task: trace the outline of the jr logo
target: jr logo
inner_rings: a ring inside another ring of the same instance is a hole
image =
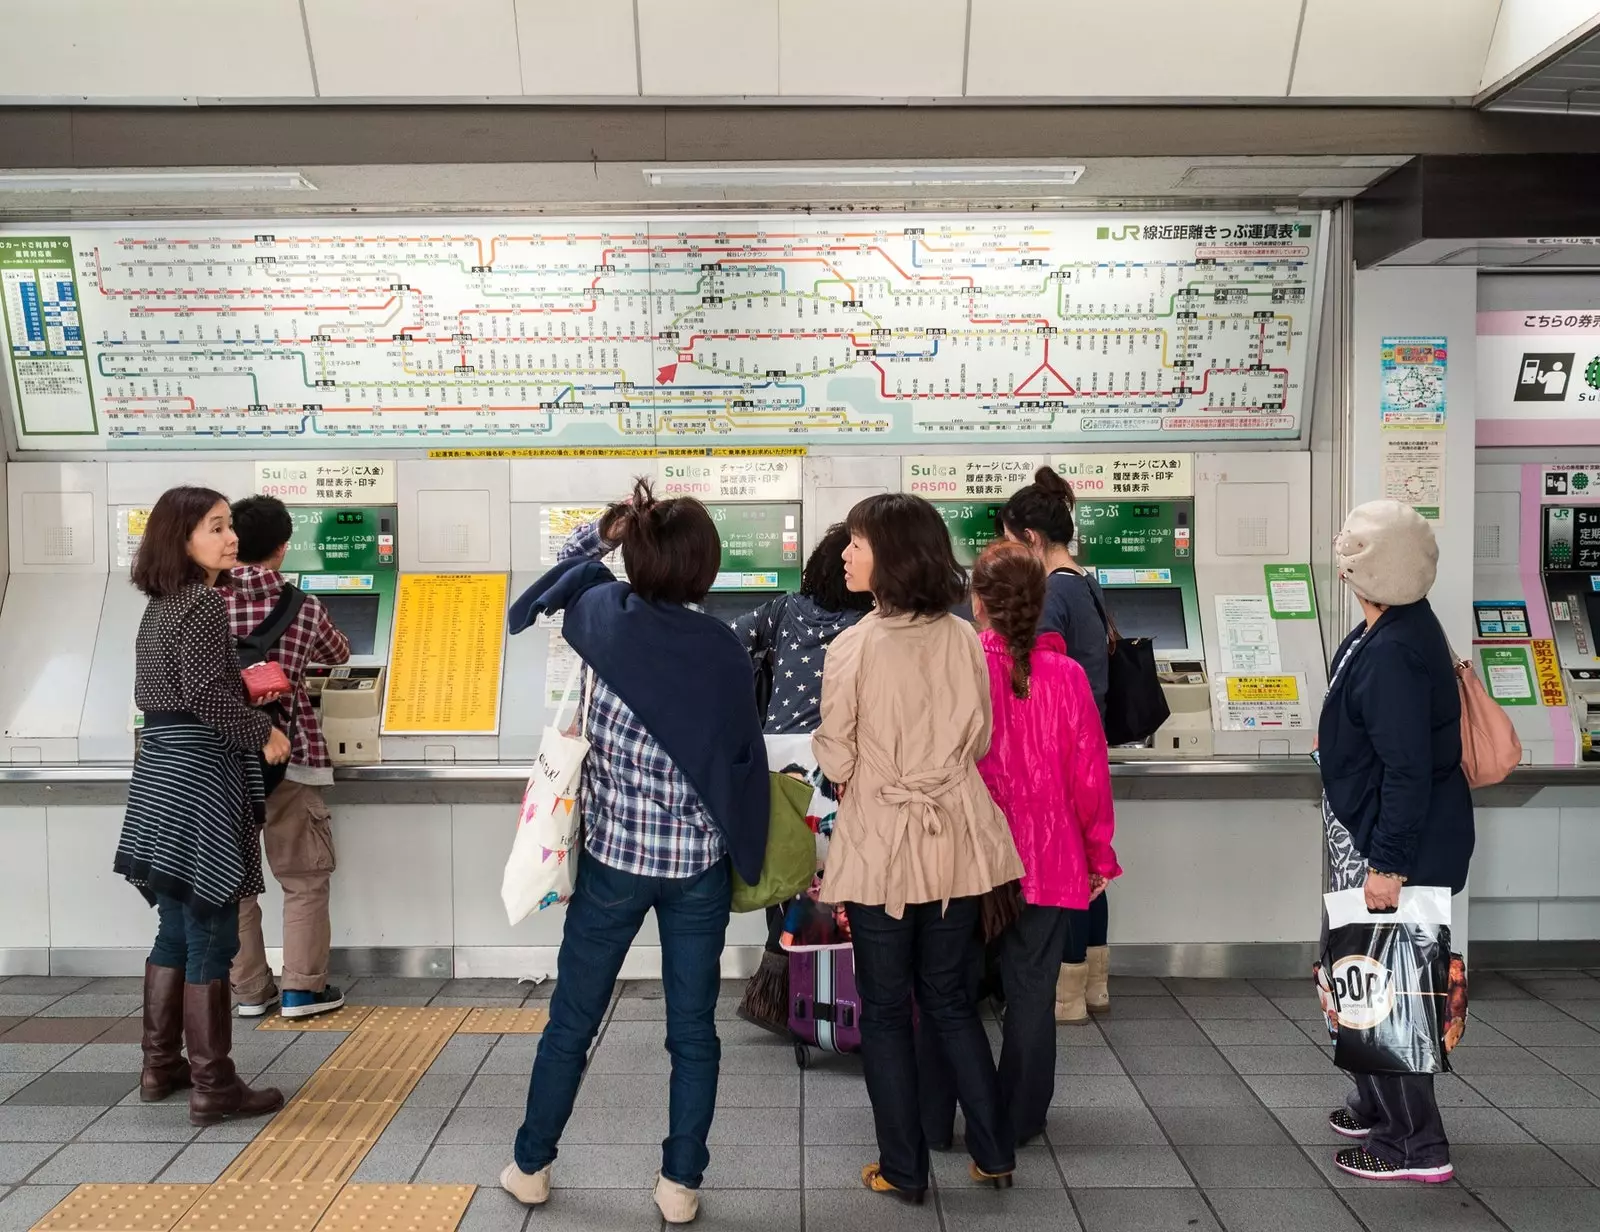
[[[1394,1008],[1395,994],[1391,974],[1383,964],[1367,955],[1355,955],[1339,959],[1334,963],[1331,985],[1337,1002],[1339,1025],[1358,1030],[1370,1029],[1385,1021]]]

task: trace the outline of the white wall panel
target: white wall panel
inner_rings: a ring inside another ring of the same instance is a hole
[[[1547,900],[1539,903],[1539,924],[1538,941],[1592,941],[1600,937],[1600,898],[1570,900]]]
[[[1563,897],[1600,897],[1600,808],[1562,808],[1560,812],[1560,881],[1558,893]],[[1600,937],[1599,931],[1593,936]]]
[[[779,78],[785,96],[866,97],[960,97],[962,85],[967,0],[808,0],[780,5],[779,44]]]
[[[339,862],[330,885],[333,947],[443,946],[452,944],[450,817],[446,805],[336,805],[331,816]]]
[[[637,0],[641,64],[641,91],[644,95],[691,96],[776,95],[779,91],[779,0]]]
[[[46,809],[42,807],[18,807],[0,809],[0,891],[0,950],[48,947],[50,943],[49,884],[45,874],[48,866]]]
[[[1183,802],[1119,800],[1115,844],[1125,875],[1112,889],[1111,940],[1113,944],[1181,942],[1313,942],[1320,931],[1322,835],[1315,804],[1289,801]],[[1234,892],[1243,866],[1262,871],[1244,892]]]
[[[54,948],[147,948],[155,937],[157,916],[139,892],[111,869],[124,815],[122,805],[105,806],[51,807],[47,810],[50,945]]]
[[[1102,0],[973,0],[967,96],[1152,97],[1282,97],[1287,89],[1300,5],[1283,0],[1128,0],[1110,5]]]
[[[455,945],[463,947],[559,947],[566,912],[562,906],[535,913],[514,927],[508,924],[500,892],[503,871],[517,827],[518,805],[458,805],[451,806],[453,857],[453,886]]]
[[[426,3],[421,0],[305,0],[306,19],[311,37],[320,92],[323,97],[516,96],[522,92],[514,0],[452,0],[448,3]]]
[[[1291,91],[1295,97],[1352,98],[1433,98],[1470,97],[1476,92],[1501,0],[1308,0]]]
[[[1474,904],[1485,899],[1520,899],[1549,897],[1556,895],[1561,857],[1559,839],[1561,811],[1553,809],[1507,808],[1480,808],[1475,811],[1476,843],[1471,866],[1471,897]]]
[[[1483,900],[1473,897],[1470,910],[1473,938],[1477,941],[1530,941],[1539,939],[1539,903],[1530,901]]]
[[[515,0],[523,92],[529,95],[555,96],[594,95],[635,95],[640,91],[632,0],[587,0],[576,4],[566,0]]]
[[[1568,38],[1600,16],[1600,5],[1593,0],[1500,0],[1498,18],[1481,75],[1480,88],[1487,89],[1514,75],[1565,42]]]
[[[178,98],[189,96],[234,98],[311,96],[312,77],[297,0],[79,0],[5,0],[0,38],[0,97]]]

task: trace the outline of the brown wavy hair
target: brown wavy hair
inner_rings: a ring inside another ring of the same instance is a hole
[[[702,602],[714,583],[721,561],[720,536],[706,506],[690,496],[657,500],[647,479],[638,478],[629,499],[611,505],[601,519],[600,530],[605,541],[620,544],[628,580],[634,591],[647,601],[684,604]]]
[[[1046,578],[1042,563],[1022,544],[1006,541],[991,543],[978,557],[971,573],[971,591],[981,602],[990,627],[1003,639],[1012,660],[1011,683],[1014,695],[1022,699],[1030,696],[1031,656],[1036,643],[1038,623],[1043,611],[1046,593]]]

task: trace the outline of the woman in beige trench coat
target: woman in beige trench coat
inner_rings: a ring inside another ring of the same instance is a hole
[[[913,995],[925,1029],[936,1033],[951,1064],[963,1111],[975,1182],[1009,1186],[1016,1153],[988,1041],[970,994],[965,967],[983,893],[1023,875],[1007,824],[975,768],[990,743],[991,717],[987,666],[973,627],[948,612],[964,593],[965,582],[938,511],[919,497],[892,493],[867,499],[850,511],[845,566],[848,589],[873,593],[875,609],[835,640],[825,661],[819,727],[812,742],[822,773],[844,787],[823,886],[828,900],[846,904],[854,942],[857,985],[862,999],[862,1047],[880,1154],[861,1174],[868,1188],[920,1204],[928,1185],[929,1153],[920,1123],[912,1020]]]

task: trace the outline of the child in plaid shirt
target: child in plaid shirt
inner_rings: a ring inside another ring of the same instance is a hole
[[[329,814],[318,788],[333,783],[331,757],[302,679],[309,664],[339,665],[350,659],[350,644],[315,597],[307,594],[295,620],[268,655],[282,666],[295,691],[274,710],[275,723],[292,737],[292,752],[285,779],[267,797],[264,837],[268,864],[284,892],[284,965],[281,996],[266,959],[259,901],[253,896],[240,901],[240,948],[229,975],[241,1017],[265,1016],[279,1000],[284,1018],[306,1017],[339,1009],[344,1003],[341,991],[326,982],[330,947],[329,884],[335,861]],[[273,497],[254,496],[235,503],[233,513],[241,564],[233,569],[225,591],[234,638],[247,637],[268,617],[286,584],[280,571],[294,526],[286,507]]]

